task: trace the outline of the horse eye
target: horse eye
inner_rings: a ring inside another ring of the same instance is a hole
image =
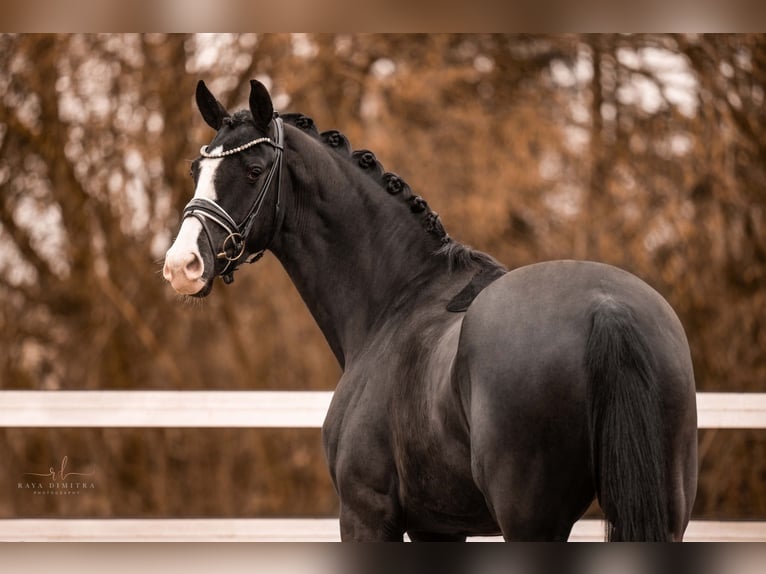
[[[250,182],[254,182],[259,177],[262,172],[262,168],[257,166],[254,166],[249,169],[248,174],[247,176]]]

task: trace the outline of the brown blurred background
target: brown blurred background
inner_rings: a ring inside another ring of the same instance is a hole
[[[192,194],[188,163],[212,136],[193,106],[194,84],[202,78],[230,108],[244,107],[250,77],[268,84],[278,110],[308,113],[321,129],[343,129],[355,147],[373,149],[386,168],[399,174],[438,211],[451,236],[494,255],[510,267],[552,258],[587,258],[616,264],[641,276],[668,298],[688,330],[699,391],[766,391],[766,37],[759,35],[275,35],[2,35],[0,41],[0,386],[4,389],[332,389],[340,372],[324,340],[274,257],[238,272],[236,282],[195,305],[178,299],[163,281],[159,264],[179,224],[179,213]],[[0,429],[0,516],[272,516],[333,515],[338,507],[325,467],[318,430],[150,429]],[[708,430],[700,432],[700,483],[695,518],[766,518],[766,432]],[[97,489],[77,496],[39,496],[16,489],[20,473],[48,468],[67,454],[71,469],[96,467]]]

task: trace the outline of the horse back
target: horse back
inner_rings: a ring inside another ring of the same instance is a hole
[[[458,352],[458,361],[481,361],[471,365],[460,365],[470,371],[483,368],[490,369],[498,376],[509,370],[528,375],[543,370],[566,379],[574,377],[584,368],[582,361],[595,310],[616,305],[630,309],[639,329],[658,355],[658,361],[670,371],[689,372],[691,367],[688,345],[682,326],[674,311],[661,295],[638,277],[610,265],[592,262],[563,260],[540,263],[513,270],[498,279],[481,292],[468,310],[464,319]]]

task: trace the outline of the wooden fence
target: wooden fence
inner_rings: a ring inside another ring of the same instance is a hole
[[[100,427],[111,428],[162,427],[185,428],[320,428],[332,396],[331,392],[303,391],[0,391],[0,427]],[[0,541],[174,541],[204,542],[227,541],[331,541],[340,539],[337,518],[306,518],[299,519],[0,519]],[[744,393],[697,393],[698,428],[737,428],[766,429],[766,394]],[[685,536],[688,541],[766,541],[766,521],[692,521]],[[575,525],[570,540],[577,541],[603,540],[604,526],[600,520],[581,520]],[[499,540],[495,538],[476,538],[475,540]]]

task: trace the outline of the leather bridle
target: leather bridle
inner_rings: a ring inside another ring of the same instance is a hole
[[[263,144],[271,145],[276,151],[276,156],[261,188],[244,219],[239,224],[215,201],[201,197],[192,199],[183,209],[183,219],[194,217],[201,222],[212,251],[217,259],[226,259],[226,265],[217,275],[221,276],[226,284],[233,282],[233,273],[242,262],[253,263],[260,259],[273,240],[279,226],[282,215],[280,210],[281,180],[284,133],[282,119],[276,116],[273,121],[275,125],[275,140],[268,138],[259,138],[232,149],[216,153],[209,153],[204,145],[199,152],[205,158],[221,158],[238,153],[256,145]],[[247,239],[250,235],[255,218],[259,213],[275,177],[276,177],[276,198],[273,225],[269,239],[260,250],[244,258]],[[212,222],[222,228],[227,234],[218,251],[214,247],[212,236],[208,227],[208,222]]]

